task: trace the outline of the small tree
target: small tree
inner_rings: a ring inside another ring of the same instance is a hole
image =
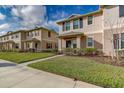
[[[119,62],[119,56],[120,58],[119,51],[119,46],[121,39],[119,35],[121,32],[122,34],[123,28],[124,20],[118,19],[120,18],[114,19],[114,23],[112,20],[111,21],[109,17],[106,21],[105,19],[105,23],[108,25],[109,29],[108,31],[110,32],[110,37],[106,39],[110,40],[111,44],[111,50],[112,48],[111,52],[112,50],[111,57],[114,62],[114,57],[116,57],[116,62]],[[117,34],[117,37],[115,38],[113,37],[114,33],[114,29],[115,30],[115,34]],[[116,27],[114,27],[115,24]],[[115,45],[116,42],[116,47]]]

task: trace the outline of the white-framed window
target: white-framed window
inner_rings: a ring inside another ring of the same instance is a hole
[[[66,31],[70,30],[70,22],[66,22]]]
[[[123,49],[124,47],[124,33],[121,33],[121,49]]]
[[[120,41],[119,38],[119,34],[113,34],[113,37],[114,49],[119,49],[119,45]]]
[[[88,22],[88,25],[91,25],[93,22],[93,16],[88,16],[87,22],[88,20],[87,24]]]
[[[73,21],[73,29],[78,29],[79,24],[79,20],[77,19]]]
[[[79,20],[80,28],[83,28],[83,18],[80,18]]]
[[[94,47],[94,42],[93,37],[87,37],[87,47],[91,48]]]

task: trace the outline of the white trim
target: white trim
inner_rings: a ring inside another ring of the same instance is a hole
[[[103,33],[103,30],[98,30],[100,31],[84,31],[84,34],[92,34]]]
[[[94,15],[90,15],[86,17],[87,21],[87,22],[86,26],[90,26],[94,24]],[[92,16],[92,24],[88,24],[88,17],[91,16]]]

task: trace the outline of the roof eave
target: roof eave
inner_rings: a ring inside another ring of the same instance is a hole
[[[94,14],[103,13],[103,10],[102,9],[89,13],[78,16],[68,19],[64,19],[60,21],[55,22],[58,24],[58,25],[64,22],[72,20],[77,18],[89,16]]]

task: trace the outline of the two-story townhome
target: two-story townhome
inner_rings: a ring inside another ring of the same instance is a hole
[[[0,50],[9,50],[18,49],[22,49],[22,43],[21,42],[22,38],[22,34],[25,32],[21,30],[14,32],[7,32],[7,34],[0,36]]]
[[[46,29],[47,28],[40,27],[38,28],[37,28],[30,30],[21,30],[14,32],[9,32],[6,34],[2,36],[0,36],[0,49],[3,50],[16,50],[14,49],[23,50],[31,50],[40,51],[48,49],[56,49],[57,47],[57,33],[55,31]]]
[[[117,42],[115,38],[113,37],[119,37],[118,40],[118,47],[121,51],[124,47],[124,31],[123,29],[120,33],[119,30],[120,29],[124,28],[124,6],[114,5],[105,5],[107,6],[101,5],[103,6],[100,6],[99,10],[86,14],[80,15],[80,14],[75,15],[75,14],[68,17],[68,18],[60,20],[56,23],[59,25],[59,33],[58,48],[60,52],[63,48],[98,48],[96,49],[101,50],[107,55],[111,55],[112,52],[113,54],[113,46],[116,50]],[[114,44],[112,43],[113,41],[114,43]],[[115,40],[116,42],[114,42]]]

